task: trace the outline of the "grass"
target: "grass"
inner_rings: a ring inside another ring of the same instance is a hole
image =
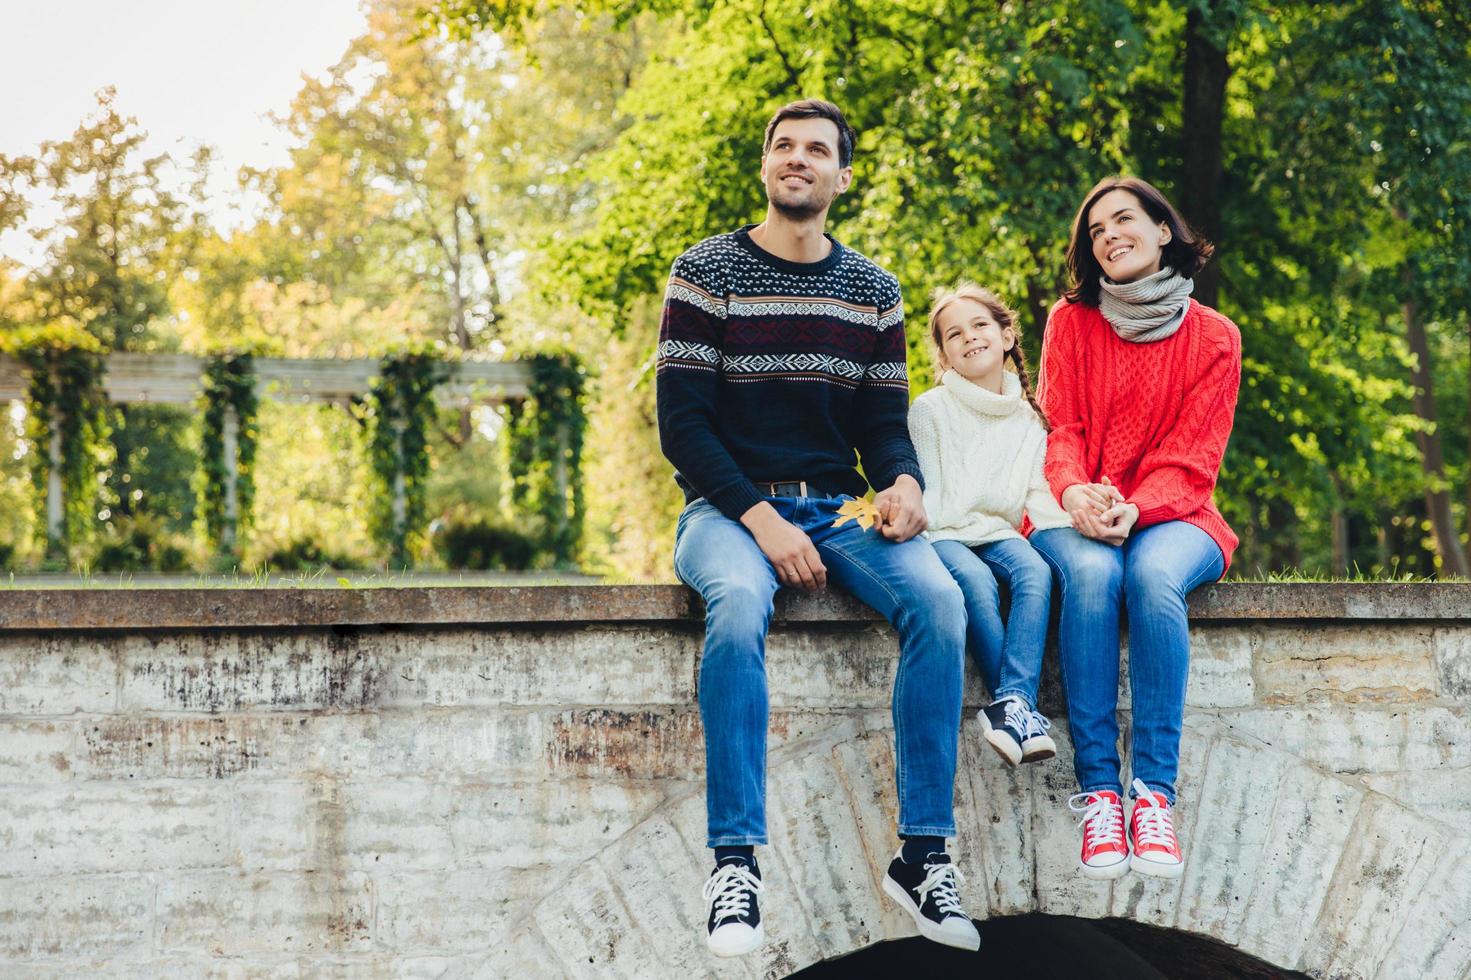
[[[402,571],[342,571],[323,568],[309,572],[272,573],[264,570],[215,574],[123,573],[94,573],[84,568],[72,573],[21,575],[10,572],[0,587],[13,590],[36,589],[155,589],[163,588],[242,589],[286,588],[291,589],[420,588],[426,587],[603,584],[595,577],[567,571],[528,572]]]

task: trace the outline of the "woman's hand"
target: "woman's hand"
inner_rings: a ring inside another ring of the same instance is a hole
[[[1117,488],[1106,475],[1100,483],[1076,484],[1064,490],[1062,504],[1072,520],[1072,526],[1082,535],[1116,546],[1123,545],[1140,515],[1137,506],[1126,502]]]

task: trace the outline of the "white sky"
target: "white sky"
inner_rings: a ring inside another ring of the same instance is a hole
[[[287,141],[266,116],[286,111],[304,73],[319,75],[340,59],[348,44],[366,25],[358,0],[0,0],[0,154],[34,154],[43,140],[66,138],[95,107],[94,92],[108,85],[116,86],[118,111],[134,117],[150,135],[149,152],[187,157],[200,142],[216,147],[220,188],[226,188],[241,165],[265,166],[286,163]],[[0,235],[0,254],[31,263],[36,259],[28,235]],[[220,221],[233,204],[222,190],[215,207]]]

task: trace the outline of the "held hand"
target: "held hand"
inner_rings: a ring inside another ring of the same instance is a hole
[[[1062,494],[1061,503],[1064,509],[1070,513],[1076,510],[1087,508],[1097,513],[1102,513],[1111,507],[1125,502],[1122,494],[1105,475],[1101,483],[1080,483],[1069,486]]]
[[[1128,503],[1119,503],[1100,513],[1086,507],[1069,512],[1074,529],[1085,536],[1116,546],[1122,545],[1127,539],[1139,517],[1138,506]]]
[[[782,585],[814,591],[824,588],[826,584],[826,569],[815,547],[806,533],[780,516],[768,502],[762,501],[741,515],[741,522],[752,534],[762,552],[772,564]]]
[[[908,474],[901,474],[891,487],[875,495],[874,502],[883,520],[880,530],[885,537],[896,542],[903,542],[924,531],[929,526],[923,503],[923,492],[916,480]]]

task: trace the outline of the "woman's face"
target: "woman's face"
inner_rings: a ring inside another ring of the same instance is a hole
[[[1152,222],[1138,198],[1127,189],[1113,189],[1098,199],[1090,209],[1087,218],[1092,252],[1108,279],[1120,283],[1134,282],[1161,270],[1162,247],[1171,240],[1168,224]]]
[[[940,333],[942,367],[954,370],[963,378],[999,392],[1005,356],[1015,341],[1013,331],[1000,327],[987,307],[973,300],[962,298],[954,301],[941,310],[938,321]]]

